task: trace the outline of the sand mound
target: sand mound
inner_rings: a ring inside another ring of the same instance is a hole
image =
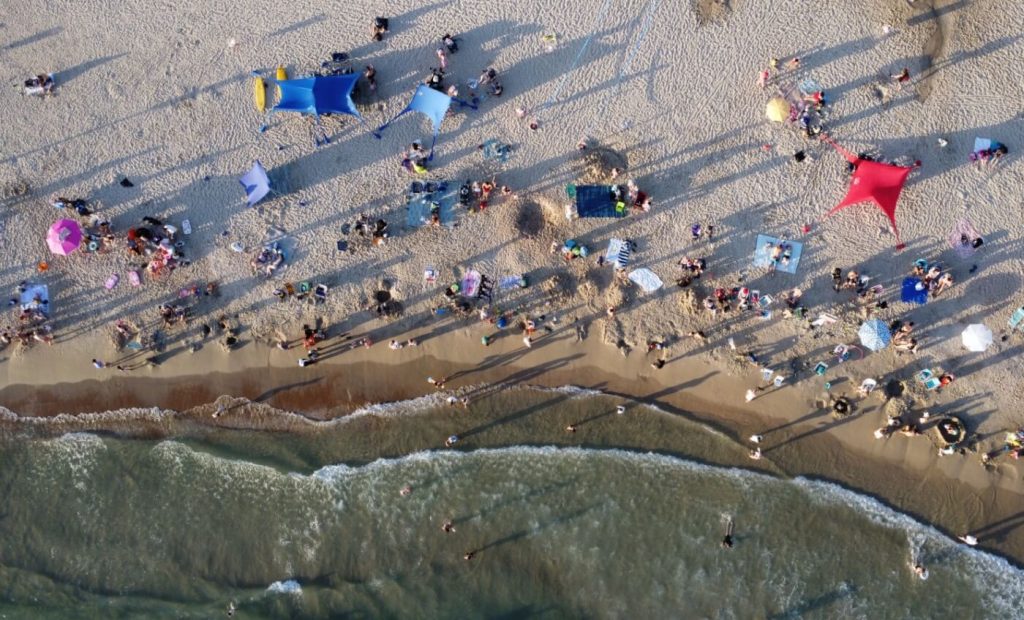
[[[628,169],[628,162],[626,156],[610,148],[598,146],[582,151],[576,162],[576,176],[581,183],[588,184],[608,183],[616,176],[612,171],[617,171],[620,175]]]
[[[574,277],[569,273],[565,271],[560,271],[547,278],[541,285],[542,289],[546,294],[552,303],[559,304],[565,303],[570,300],[577,289]]]
[[[721,20],[728,16],[733,8],[733,4],[735,0],[692,0],[691,5],[700,25],[706,25],[709,23]]]

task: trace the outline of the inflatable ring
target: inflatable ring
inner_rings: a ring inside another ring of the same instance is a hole
[[[93,251],[94,252],[98,250],[98,246],[97,242],[93,241],[88,242],[88,247],[89,251]]]
[[[850,407],[848,402],[844,399],[838,399],[833,405],[833,410],[837,413],[841,414],[845,414],[849,412]]]

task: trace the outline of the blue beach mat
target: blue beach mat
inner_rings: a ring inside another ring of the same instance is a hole
[[[423,182],[415,181],[410,187],[407,197],[407,224],[410,228],[431,225],[431,207],[433,202],[437,202],[440,207],[440,221],[443,226],[452,226],[455,221],[455,206],[457,202],[457,185],[443,181],[439,182]]]
[[[927,287],[922,287],[922,290],[917,290],[917,285],[922,282],[918,278],[912,277],[906,277],[903,281],[901,289],[901,300],[904,302],[922,304],[927,303],[928,293]]]
[[[753,266],[758,267],[767,268],[770,264],[770,248],[766,246],[770,243],[772,248],[781,243],[785,243],[789,245],[791,249],[791,256],[787,266],[780,261],[776,267],[777,271],[794,274],[797,272],[802,252],[802,243],[793,241],[789,241],[768,235],[760,234],[757,237],[753,259]]]
[[[607,217],[624,217],[627,213],[627,208],[617,212],[611,196],[611,186],[603,185],[583,185],[575,187],[577,213],[580,218]]]

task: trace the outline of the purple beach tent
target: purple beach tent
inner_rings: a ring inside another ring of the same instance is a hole
[[[374,134],[379,140],[380,132],[402,116],[410,112],[420,112],[424,114],[431,120],[433,132],[429,160],[433,157],[434,146],[444,118],[454,99],[446,94],[433,89],[425,85],[420,85],[415,92],[411,101],[403,111],[378,128]],[[455,99],[458,104],[476,109],[476,106],[471,103]]]
[[[271,190],[269,178],[265,169],[258,160],[254,162],[252,169],[241,178],[240,182],[245,190],[247,205],[252,207],[266,196]]]

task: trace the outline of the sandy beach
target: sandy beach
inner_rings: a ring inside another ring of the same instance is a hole
[[[698,421],[741,446],[728,454],[700,453],[651,417],[612,419],[567,435],[568,413],[542,432],[518,418],[467,438],[457,449],[521,445],[612,447],[682,456],[714,464],[837,481],[955,536],[975,532],[982,547],[1024,564],[1021,466],[1006,455],[984,465],[981,457],[1024,423],[1017,404],[1024,395],[1021,333],[1007,324],[1024,300],[1021,207],[1024,86],[1020,82],[1024,8],[988,0],[760,4],[749,0],[679,2],[594,0],[571,6],[505,2],[293,4],[284,7],[252,0],[236,8],[167,8],[150,0],[130,1],[113,13],[27,0],[0,15],[9,87],[0,97],[9,120],[0,130],[0,276],[14,298],[20,283],[47,285],[53,345],[12,343],[0,352],[0,425],[12,433],[112,432],[127,437],[174,437],[182,424],[317,433],[320,423],[361,411],[351,432],[380,434],[377,456],[393,457],[444,445],[403,441],[403,419],[365,414],[367,406],[437,394],[473,398],[522,385],[574,386],[660,407],[663,414]],[[251,72],[309,75],[340,50],[378,71],[376,92],[355,97],[364,125],[350,117],[322,119],[331,143],[316,147],[307,118],[253,109]],[[851,183],[846,160],[827,143],[765,118],[765,104],[783,89],[811,80],[827,95],[821,122],[828,136],[851,152],[913,168],[895,213],[904,250],[878,207],[863,203],[824,218]],[[478,109],[457,108],[444,120],[427,174],[412,177],[399,163],[410,142],[431,140],[430,122],[418,113],[401,117],[377,138],[370,131],[400,112],[437,62],[433,51],[446,31],[459,37],[447,74],[465,96],[480,71],[494,66],[505,88],[501,97],[481,93]],[[412,181],[460,183],[467,179],[510,187],[480,211],[461,208],[443,226],[413,226],[405,195]],[[916,353],[871,352],[857,339],[866,303],[852,290],[833,291],[831,272],[856,270],[882,289],[870,302],[874,319],[915,323]],[[116,249],[51,255],[46,233],[55,219],[74,216],[49,204],[56,197],[80,198],[115,231]],[[566,219],[567,185],[624,183],[632,179],[652,200],[651,209],[616,218]],[[127,229],[142,226],[144,216],[194,231],[179,238],[186,264],[155,276],[121,246]],[[452,311],[443,291],[472,269],[493,279],[526,276],[528,287],[496,290],[490,304],[475,299],[465,315]],[[919,305],[901,300],[901,284],[919,258],[953,275],[953,286]],[[627,271],[646,267],[666,284],[650,294],[597,261],[613,237],[636,242]],[[796,273],[770,272],[752,263],[758,233],[803,244]],[[750,288],[775,299],[766,309],[708,313],[701,303],[717,289]],[[934,423],[948,414],[962,419],[972,437],[962,452],[941,456]],[[251,209],[238,180],[258,160],[265,164],[275,192]],[[285,248],[285,263],[270,279],[253,275],[249,260],[270,242]],[[894,411],[915,421],[928,411],[920,437],[872,435]],[[301,368],[303,325],[323,325],[322,360]],[[273,291],[303,282],[328,286],[325,302],[276,298]],[[992,163],[969,161],[977,136],[1008,145],[1009,154]],[[984,352],[966,351],[960,333],[975,322],[989,327],[995,339]],[[42,72],[55,72],[55,94],[42,98],[22,95],[21,81]],[[379,245],[354,231],[360,215],[388,221],[390,235]],[[685,287],[677,286],[683,257],[706,260],[704,275]],[[487,161],[478,146],[493,139],[512,147],[507,162]],[[142,350],[116,346],[117,321],[137,328]],[[924,369],[956,376],[948,386],[929,391],[916,377]],[[160,304],[187,307],[188,323],[163,326]],[[570,261],[550,251],[572,238],[591,253]],[[985,240],[969,253],[955,243],[966,222]],[[786,316],[783,295],[800,288],[805,316]],[[398,303],[396,316],[378,316],[373,299],[381,290]],[[391,19],[382,43],[367,36],[375,13]],[[503,331],[477,315],[482,306],[511,318]],[[853,416],[833,418],[830,404],[840,396],[853,402]],[[784,378],[780,387],[743,395],[764,385],[762,367]],[[760,461],[744,457],[752,434],[764,435]],[[529,319],[539,324],[529,348],[516,325]],[[764,89],[756,83],[772,57],[780,61]],[[864,397],[856,387],[873,376],[880,386]],[[0,324],[17,330],[17,301]],[[836,346],[852,346],[850,359],[838,361]],[[440,391],[426,378],[448,378]],[[811,326],[824,313],[835,321]],[[909,82],[893,79],[905,66]]]

